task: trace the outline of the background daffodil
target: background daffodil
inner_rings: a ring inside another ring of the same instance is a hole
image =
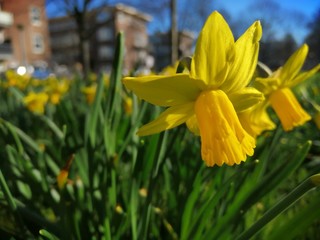
[[[268,106],[267,102],[264,101],[258,104],[257,104],[248,110],[238,113],[238,116],[241,123],[244,129],[252,136],[256,138],[259,135],[263,132],[267,130],[272,130],[276,128],[276,127],[275,123],[271,120],[267,112],[267,108]]]
[[[278,116],[285,131],[292,130],[296,126],[302,125],[311,118],[307,112],[306,113],[297,100],[290,88],[291,88],[309,78],[320,69],[320,64],[311,69],[311,70],[299,73],[304,63],[308,53],[308,46],[304,44],[295,52],[294,52],[284,65],[274,72],[268,78],[257,78],[254,84],[256,88],[263,92],[266,97],[266,101],[268,101]]]
[[[190,130],[201,136],[201,152],[202,158],[208,166],[221,165],[225,163],[229,165],[238,164],[246,159],[246,155],[252,155],[255,144],[254,138],[247,133],[240,124],[237,113],[253,106],[263,100],[263,95],[254,88],[247,87],[256,66],[260,40],[262,33],[260,22],[255,22],[235,43],[231,30],[222,16],[217,12],[213,12],[207,20],[198,38],[194,55],[192,59],[190,72],[168,76],[127,77],[123,79],[124,85],[142,99],[159,106],[168,107],[157,119],[145,125],[139,129],[138,134],[142,136],[157,133],[177,126],[186,122]]]
[[[39,114],[43,114],[45,109],[45,106],[49,98],[47,94],[43,92],[39,93],[30,92],[27,96],[23,98],[23,102],[29,111]]]

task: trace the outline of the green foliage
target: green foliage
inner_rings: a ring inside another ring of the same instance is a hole
[[[232,167],[225,166],[210,168],[205,167],[200,157],[200,140],[182,126],[166,132],[147,137],[139,138],[135,133],[141,124],[155,118],[159,112],[123,89],[121,82],[121,73],[123,57],[123,37],[121,33],[118,38],[113,67],[109,87],[104,84],[103,75],[99,75],[95,98],[92,104],[87,104],[80,90],[84,81],[80,78],[74,79],[67,94],[63,97],[58,105],[48,105],[44,116],[27,111],[21,101],[26,94],[25,90],[14,87],[0,89],[1,93],[0,122],[0,168],[0,238],[46,239],[234,239],[250,231],[258,239],[278,239],[284,236],[288,239],[319,239],[319,234],[316,230],[319,225],[319,189],[309,192],[315,185],[309,185],[303,192],[296,188],[303,180],[320,171],[319,146],[319,133],[313,121],[286,134],[280,126],[273,132],[267,132],[259,137],[254,155],[241,165]],[[312,112],[319,96],[312,93],[316,87],[319,91],[319,83],[309,84],[295,90],[305,100],[304,105]],[[68,178],[61,190],[57,184],[57,178],[62,169],[68,169]],[[123,105],[127,97],[132,98],[132,113],[126,112]],[[64,168],[69,160],[71,168]],[[254,225],[260,219],[261,225]],[[273,215],[267,213],[271,208]]]

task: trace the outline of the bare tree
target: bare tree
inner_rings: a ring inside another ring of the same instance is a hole
[[[171,59],[171,63],[173,66],[178,59],[178,40],[177,21],[177,1],[175,0],[171,0],[170,4],[171,20]]]
[[[57,8],[61,12],[73,18],[76,24],[77,28],[77,33],[79,37],[79,48],[81,61],[83,68],[83,73],[86,78],[90,71],[90,41],[89,41],[91,37],[95,32],[99,26],[96,24],[96,20],[97,12],[91,10],[94,8],[98,9],[102,9],[101,7],[107,4],[107,1],[91,0],[47,0],[47,4],[54,4]]]
[[[277,2],[273,0],[266,1],[262,0],[257,0],[252,3],[246,11],[251,13],[250,14],[251,19],[247,18],[251,22],[254,20],[259,19],[262,21],[263,31],[263,40],[273,40],[278,37],[284,37],[278,34],[280,33],[288,33],[293,31],[293,29],[304,28],[306,21],[306,16],[302,12],[295,10],[287,9],[283,7]],[[244,14],[241,15],[244,16]]]
[[[179,29],[183,29],[198,32],[202,27],[206,20],[210,14],[214,9],[214,1],[212,0],[203,0],[200,2],[196,0],[192,0],[188,1],[182,1],[180,5],[181,6],[178,12],[178,18],[179,22],[178,25]]]
[[[309,46],[310,48],[309,58],[309,62],[310,66],[313,66],[319,62],[320,56],[320,34],[319,36],[320,28],[320,7],[317,12],[312,21],[308,24],[309,30],[309,32],[305,40]]]

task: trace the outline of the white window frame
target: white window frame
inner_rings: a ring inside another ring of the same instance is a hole
[[[38,33],[34,33],[32,36],[32,52],[35,54],[40,54],[44,53],[44,39],[42,34]]]
[[[37,26],[41,25],[41,11],[40,7],[36,6],[31,6],[30,9],[30,20],[32,24]]]

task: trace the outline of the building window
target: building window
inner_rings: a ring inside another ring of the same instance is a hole
[[[99,57],[102,60],[111,60],[113,58],[113,54],[114,50],[111,46],[103,45],[105,46],[100,46],[98,51]]]
[[[110,27],[100,27],[102,28],[98,29],[97,33],[97,37],[98,41],[109,41],[113,39],[114,33],[112,28]]]
[[[37,33],[38,34],[34,34],[33,37],[32,42],[33,46],[32,50],[33,48],[33,53],[38,54],[42,54],[44,51],[44,42],[43,37],[42,35]]]
[[[34,25],[40,25],[41,23],[41,12],[39,7],[32,6],[30,9],[30,13],[31,23]]]
[[[138,32],[134,34],[133,45],[138,48],[146,48],[148,43],[147,36],[147,35],[141,32]]]

